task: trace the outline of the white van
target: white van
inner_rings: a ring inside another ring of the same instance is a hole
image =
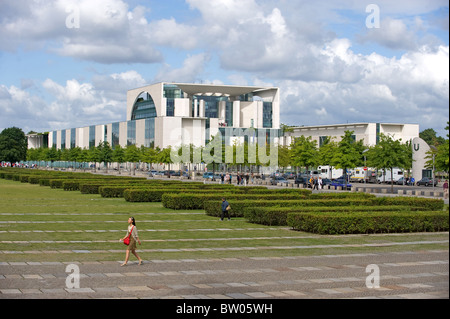
[[[379,184],[384,183],[391,183],[391,172],[390,170],[386,170],[385,173],[382,169],[378,172],[378,176],[377,181]],[[396,183],[402,176],[403,178],[403,170],[402,170],[398,168],[393,168],[393,172],[392,177],[393,182]]]
[[[336,179],[342,176],[343,174],[343,169],[337,169],[331,166],[327,165],[321,165],[323,166],[318,166],[317,170],[319,175],[322,177],[320,178],[326,178],[332,180]]]

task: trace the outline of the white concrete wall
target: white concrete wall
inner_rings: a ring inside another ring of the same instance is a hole
[[[189,102],[190,100],[189,99],[185,99],[177,98],[178,99],[174,99],[175,109],[175,111],[174,116],[185,117],[191,117],[190,112],[191,114],[191,107]]]

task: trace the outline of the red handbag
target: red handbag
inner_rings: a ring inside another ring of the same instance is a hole
[[[130,239],[134,226],[133,226],[128,237],[124,239],[123,243],[128,246],[130,243]]]

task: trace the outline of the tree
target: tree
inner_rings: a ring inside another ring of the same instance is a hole
[[[278,145],[278,165],[279,167],[283,167],[283,169],[289,166],[291,166],[292,160],[291,155],[291,151],[288,146],[284,146]]]
[[[320,147],[318,151],[317,160],[319,164],[324,165],[329,165],[330,167],[330,173],[331,175],[331,171],[333,159],[334,155],[337,150],[338,146],[338,143],[330,137],[329,136],[325,138],[325,139]]]
[[[449,135],[447,132],[447,137],[442,144],[438,145],[435,149],[431,148],[427,155],[426,159],[429,159],[426,163],[426,167],[430,168],[434,166],[437,171],[449,172],[449,141],[448,139]],[[449,122],[447,122],[446,130],[449,131]],[[433,154],[434,156],[434,164],[433,161]]]
[[[350,131],[346,130],[341,138],[342,138],[340,142],[338,142],[337,148],[331,161],[332,166],[343,169],[344,173],[344,180],[347,181],[347,169],[351,169],[363,165],[363,157],[362,153],[365,148],[362,140],[356,142],[353,135],[354,131]]]
[[[373,147],[369,150],[367,155],[368,161],[372,167],[385,170],[389,169],[391,173],[391,191],[393,194],[393,168],[397,167],[400,168],[407,168],[411,167],[412,163],[412,153],[410,145],[401,143],[401,139],[395,140],[390,136],[380,133],[380,139],[378,144]]]
[[[98,153],[98,159],[101,164],[103,161],[105,168],[106,166],[106,174],[108,171],[108,163],[110,163],[112,161],[113,157],[112,158],[113,151],[110,146],[110,145],[107,141],[103,141],[102,143],[101,141],[97,147]]]
[[[125,160],[125,151],[120,145],[116,145],[112,153],[112,160],[118,163],[118,173],[121,174],[120,170],[120,166]]]
[[[423,139],[427,144],[431,146],[431,145],[436,147],[444,143],[445,143],[445,139],[442,137],[437,137],[437,134],[435,130],[431,128],[429,128],[419,133],[419,137]]]
[[[3,130],[0,134],[0,161],[6,161],[11,163],[26,160],[27,152],[27,139],[22,129],[15,127],[11,127]]]
[[[294,139],[291,145],[291,158],[293,166],[301,167],[305,167],[307,171],[309,167],[317,165],[317,156],[318,152],[317,147],[317,141],[313,140],[312,141],[312,137],[306,137],[302,135]]]
[[[125,149],[125,153],[124,155],[125,161],[133,163],[133,175],[135,174],[134,167],[134,163],[135,163],[141,160],[141,153],[139,149],[133,144],[129,145],[127,145]],[[130,175],[131,173],[131,168],[130,170]]]

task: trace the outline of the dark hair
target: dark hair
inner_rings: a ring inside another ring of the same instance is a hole
[[[134,217],[129,217],[132,219],[132,223],[135,227],[136,225]]]

